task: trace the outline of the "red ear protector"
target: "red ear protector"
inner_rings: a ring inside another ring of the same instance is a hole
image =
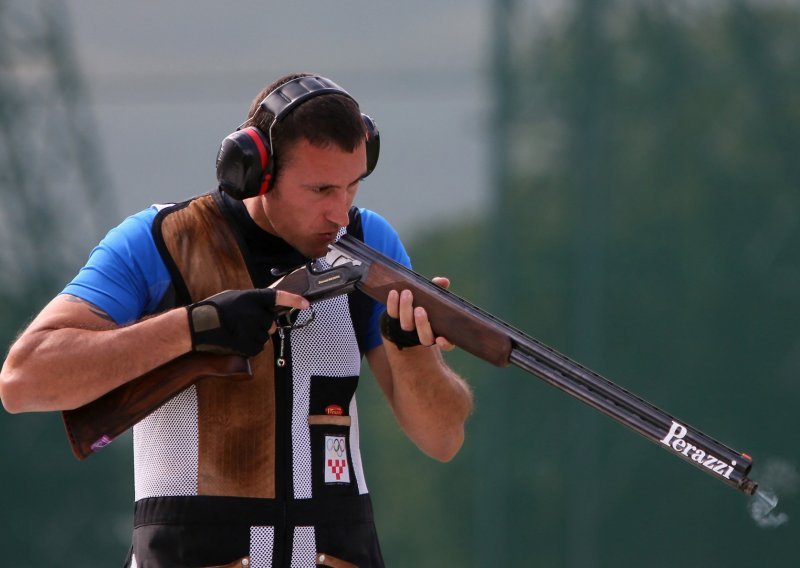
[[[269,190],[274,171],[274,165],[272,157],[272,128],[292,110],[310,98],[329,93],[336,93],[344,95],[354,100],[352,96],[330,80],[319,76],[309,76],[295,79],[282,85],[267,95],[259,105],[274,115],[274,119],[267,134],[254,127],[239,128],[224,139],[217,154],[216,167],[219,189],[240,200],[264,194]],[[378,160],[380,145],[379,132],[374,122],[369,116],[361,114],[367,130],[366,143],[367,159],[366,178],[375,168]]]

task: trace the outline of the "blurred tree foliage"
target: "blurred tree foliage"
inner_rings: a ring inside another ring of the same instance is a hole
[[[410,247],[417,270],[429,276],[444,272],[453,278],[453,291],[482,306],[501,304],[499,316],[716,438],[754,456],[756,481],[775,462],[795,469],[798,452],[796,402],[800,393],[800,225],[800,65],[800,4],[794,2],[580,1],[564,3],[563,10],[545,13],[543,5],[518,7],[511,27],[514,34],[509,209],[457,227],[432,227]],[[471,566],[482,529],[472,519],[489,498],[503,501],[512,520],[506,541],[496,543],[515,566],[740,566],[796,564],[799,558],[791,524],[772,530],[761,529],[747,516],[746,498],[538,380],[511,369],[498,372],[461,354],[449,360],[474,384],[478,402],[465,449],[452,465],[432,465],[383,432],[365,433],[371,450],[393,476],[371,474],[390,566]],[[489,423],[480,403],[496,388],[510,388],[509,432],[494,432],[495,447],[478,447],[474,438]],[[493,492],[475,488],[499,451],[512,452],[511,466]],[[511,226],[518,253],[510,259],[502,249],[484,250],[498,222]],[[518,276],[502,289],[488,289],[497,262],[512,262]],[[782,495],[782,509],[795,519],[800,511],[789,490]]]
[[[116,218],[114,194],[110,186],[88,100],[70,41],[68,14],[61,2],[0,2],[0,214],[0,342],[5,348],[50,298],[57,294],[87,257],[89,248],[108,228],[109,218]],[[0,499],[0,565],[11,568],[42,566],[96,566],[121,565],[129,546],[133,495],[129,444],[121,442],[106,455],[81,464],[72,457],[58,413],[10,415],[0,409],[0,482],[3,490]]]

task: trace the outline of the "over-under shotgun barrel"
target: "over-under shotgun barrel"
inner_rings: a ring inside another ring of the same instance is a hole
[[[363,262],[366,271],[356,288],[385,305],[390,290],[412,290],[415,304],[425,308],[435,334],[446,338],[455,345],[492,364],[502,367],[512,364],[538,377],[600,411],[648,439],[729,485],[749,495],[755,492],[758,484],[747,477],[752,466],[752,459],[746,454],[735,451],[601,376],[452,293],[437,286],[425,278],[346,234],[331,248],[347,258]]]

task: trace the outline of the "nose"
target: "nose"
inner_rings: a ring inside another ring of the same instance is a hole
[[[349,222],[349,211],[352,205],[352,199],[347,192],[335,192],[338,194],[330,198],[326,213],[326,219],[332,223],[335,223],[339,227],[345,227]]]

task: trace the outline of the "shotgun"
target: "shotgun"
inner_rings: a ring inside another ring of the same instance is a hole
[[[423,277],[352,237],[346,235],[333,245],[327,259],[330,265],[356,265],[362,269],[355,287],[377,301],[385,304],[389,291],[408,289],[413,293],[414,303],[425,308],[435,335],[445,337],[456,346],[498,367],[517,366],[591,406],[686,461],[732,487],[752,496],[758,487],[757,483],[747,477],[752,467],[752,458],[746,454],[735,451],[565,356],[459,297],[437,286]]]
[[[252,375],[249,360],[243,356],[233,355],[220,355],[192,352],[177,358],[111,391],[97,399],[78,408],[61,412],[62,418],[73,453],[77,459],[81,460],[105,447],[116,438],[178,394],[200,380],[209,379],[248,380]],[[271,286],[277,290],[282,290],[301,295],[313,303],[335,296],[351,292],[360,275],[361,267],[344,262],[330,268],[320,268],[314,263],[310,262],[290,272]],[[278,319],[289,317],[291,309],[277,311]]]
[[[444,289],[351,236],[345,235],[330,247],[326,262],[331,268],[324,272],[314,271],[309,267],[294,277],[301,282],[291,290],[311,298],[307,278],[319,283],[328,296],[358,290],[384,305],[390,291],[408,289],[413,293],[415,304],[426,309],[434,333],[473,355],[498,367],[516,366],[589,405],[726,484],[748,495],[754,495],[759,484],[747,477],[752,467],[752,458],[747,454],[735,451],[517,329]],[[91,421],[118,420],[112,415],[119,413],[128,399],[123,398],[114,405],[103,403],[95,414],[86,413],[85,407],[64,414],[74,453],[81,459],[107,443],[105,429],[96,427]],[[239,365],[238,369],[220,369],[209,364],[207,368],[193,369],[183,380],[187,386],[203,376],[234,376],[247,373],[242,367],[247,361],[231,356],[214,356]],[[71,412],[74,423],[78,412],[88,433],[79,445],[66,419]],[[181,369],[190,359],[198,368],[203,366],[194,353],[167,364],[166,368]],[[169,399],[161,398],[149,406],[150,412]],[[136,421],[126,420],[123,432]],[[102,398],[89,405],[99,404]]]

